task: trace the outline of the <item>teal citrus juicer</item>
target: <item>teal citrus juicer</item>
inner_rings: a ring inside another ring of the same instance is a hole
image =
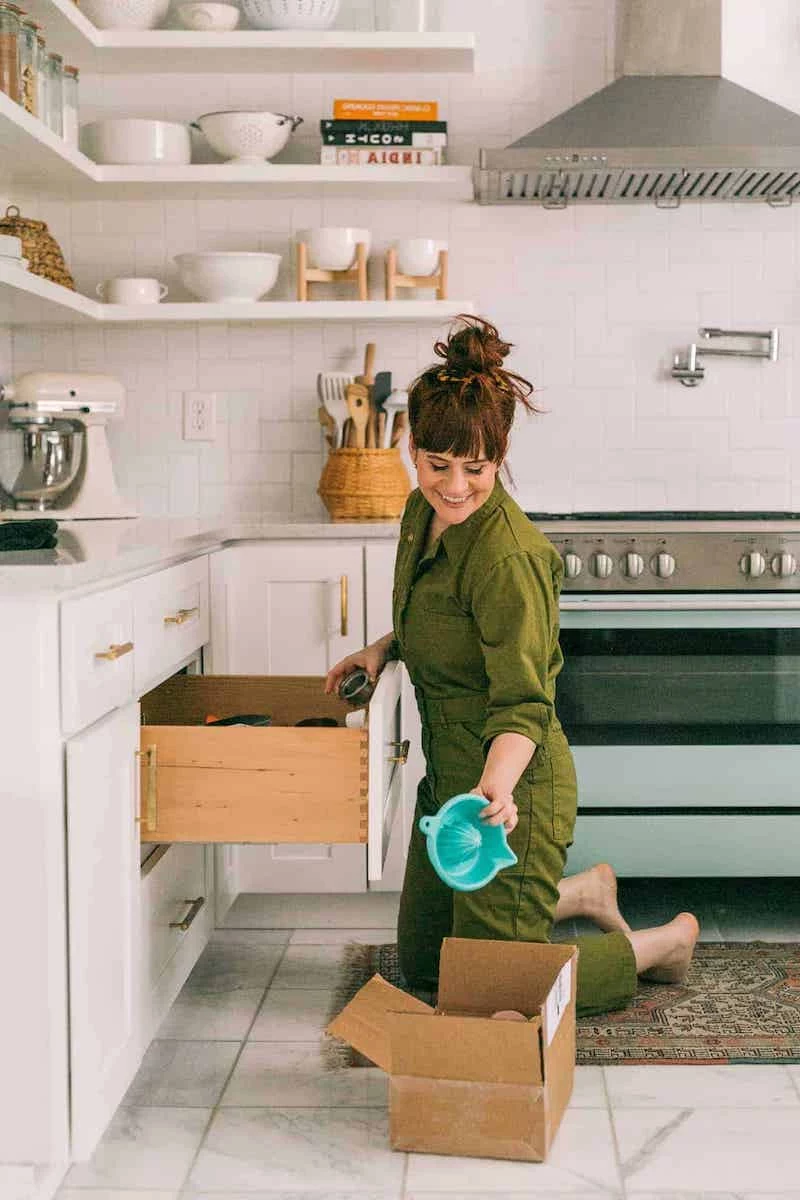
[[[490,802],[483,797],[465,792],[454,796],[445,803],[436,815],[421,817],[418,828],[426,835],[428,855],[435,870],[443,882],[455,890],[466,891],[476,890],[486,885],[500,870],[517,862],[517,857],[508,845],[504,825],[490,825],[479,818],[479,812]]]

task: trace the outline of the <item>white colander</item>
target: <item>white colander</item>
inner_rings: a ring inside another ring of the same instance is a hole
[[[249,23],[256,28],[265,29],[323,29],[329,27],[335,19],[339,8],[340,0],[241,0],[241,7]]]

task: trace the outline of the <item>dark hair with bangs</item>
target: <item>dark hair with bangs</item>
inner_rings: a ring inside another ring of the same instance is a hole
[[[430,366],[414,380],[409,391],[409,424],[415,446],[431,453],[449,453],[457,457],[474,460],[483,457],[499,465],[505,459],[509,434],[519,402],[529,412],[540,412],[529,398],[534,390],[532,384],[520,376],[503,368],[502,363],[513,346],[501,339],[496,327],[481,317],[463,314],[456,318],[461,327],[451,331],[445,341],[435,342],[434,353],[446,362]]]

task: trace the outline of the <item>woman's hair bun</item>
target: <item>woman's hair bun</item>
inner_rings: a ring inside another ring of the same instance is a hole
[[[495,325],[477,316],[462,314],[457,319],[461,326],[450,331],[446,341],[437,341],[433,349],[437,355],[446,360],[448,374],[459,377],[470,375],[489,375],[501,369],[503,361],[510,351],[511,345],[501,339]]]

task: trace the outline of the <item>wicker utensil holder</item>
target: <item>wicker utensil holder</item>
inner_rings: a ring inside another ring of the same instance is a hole
[[[75,283],[65,263],[60,247],[49,231],[45,222],[22,217],[18,206],[10,205],[6,210],[5,217],[0,218],[0,232],[19,237],[22,243],[22,256],[28,259],[30,272],[75,291]]]
[[[318,493],[333,520],[359,520],[398,519],[402,514],[411,485],[398,448],[380,449],[339,448],[331,451],[321,474]]]

